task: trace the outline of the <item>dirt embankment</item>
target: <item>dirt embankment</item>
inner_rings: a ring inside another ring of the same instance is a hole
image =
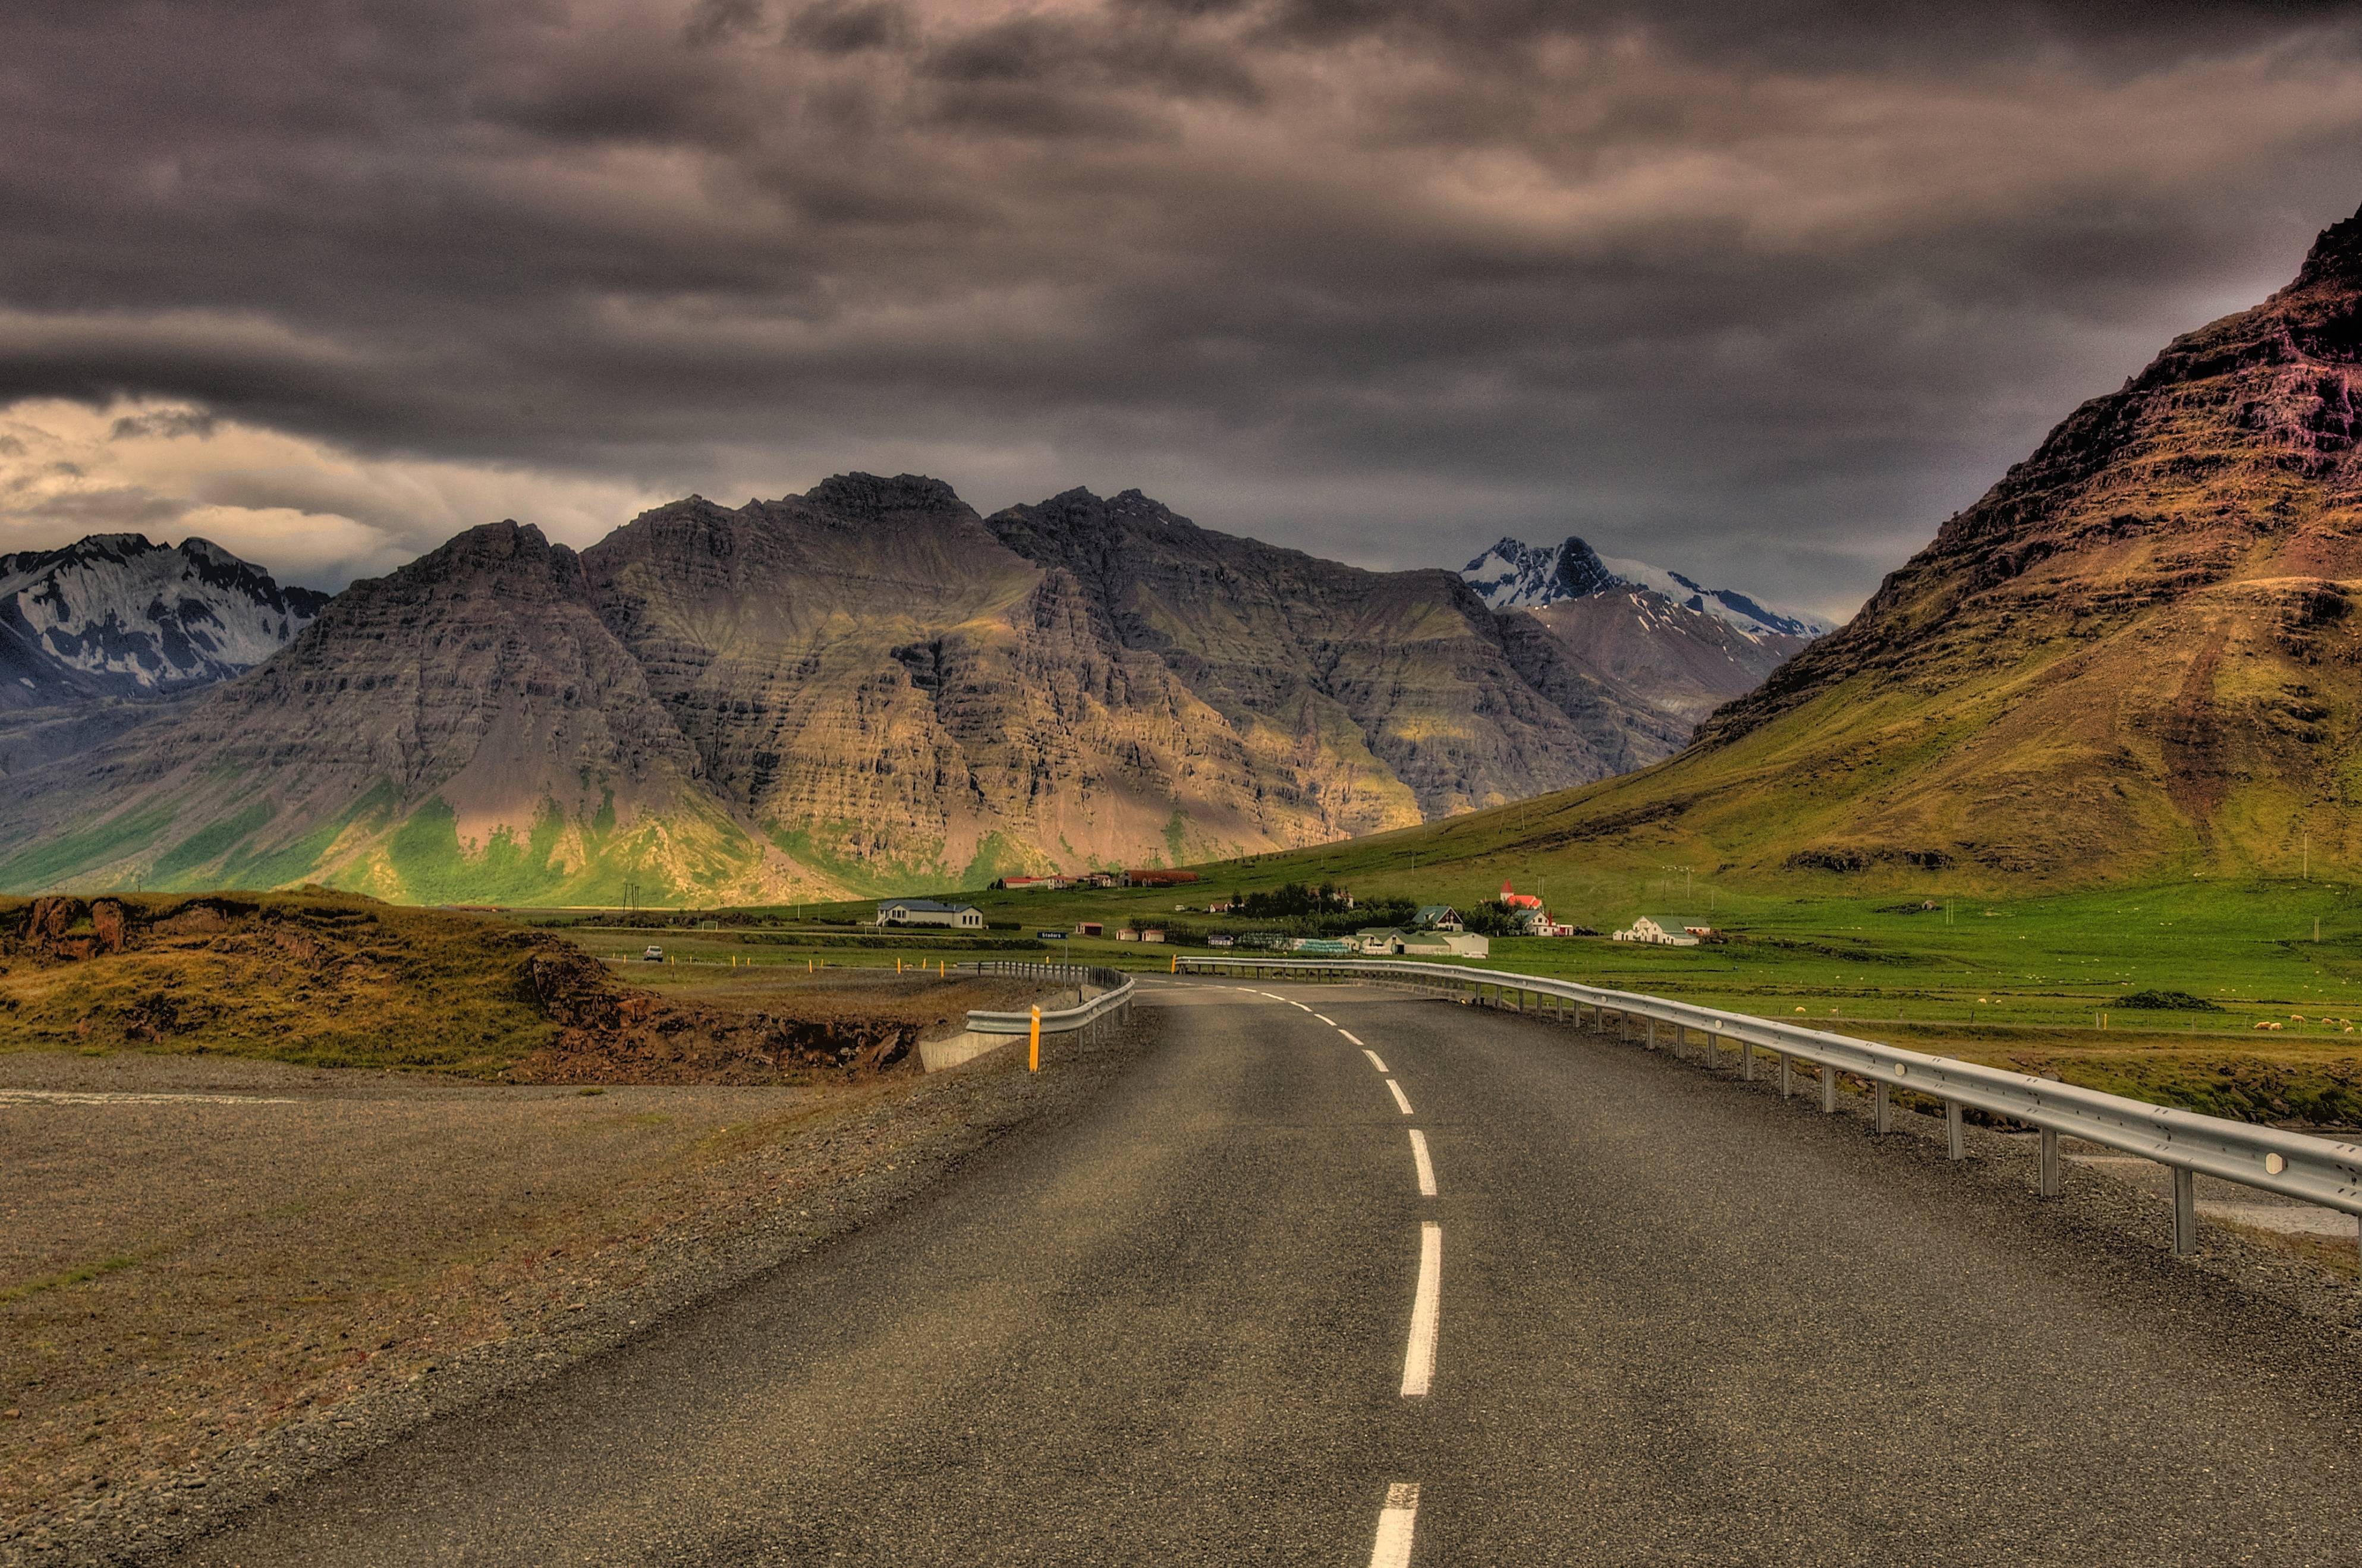
[[[920,1039],[956,1030],[968,1010],[1014,1006],[1031,988],[999,979],[911,977],[895,985],[822,981],[818,984],[699,988],[698,996],[668,996],[622,984],[606,965],[572,947],[555,943],[528,958],[524,977],[537,1004],[559,1030],[553,1040],[508,1070],[514,1081],[583,1083],[761,1083],[819,1068],[871,1074],[909,1065]]]
[[[15,1047],[104,1051],[119,1047],[261,1057],[312,1066],[426,1068],[521,1082],[756,1084],[802,1080],[815,1074],[861,1077],[905,1067],[922,1036],[953,1030],[967,1010],[1021,1001],[1010,981],[953,977],[878,987],[822,977],[810,984],[642,989],[563,939],[468,913],[399,908],[359,897],[306,889],[298,893],[0,900],[0,1020]]]

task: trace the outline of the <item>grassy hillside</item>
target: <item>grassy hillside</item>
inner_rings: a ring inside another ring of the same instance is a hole
[[[78,958],[70,950],[98,936],[88,907],[50,944],[28,939],[30,900],[0,900],[0,1048],[102,1051],[130,1048],[249,1055],[316,1066],[429,1068],[488,1076],[546,1043],[557,1032],[524,984],[525,962],[547,940],[484,917],[401,908],[350,895],[309,890],[269,895],[128,896],[120,900],[130,933],[127,948]]]

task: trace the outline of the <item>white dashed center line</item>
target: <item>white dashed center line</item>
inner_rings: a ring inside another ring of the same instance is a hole
[[[1362,1046],[1363,1043],[1350,1032],[1343,1030],[1341,1026],[1339,1032],[1349,1042],[1357,1046]]]
[[[1337,1027],[1332,1020],[1324,1015],[1315,1012],[1313,1016],[1319,1021],[1331,1027]]]
[[[1373,1050],[1363,1047],[1363,1053],[1374,1066],[1382,1074],[1387,1074],[1390,1070]]]
[[[1312,1010],[1308,1006],[1300,1002],[1290,1000],[1288,1005],[1297,1006],[1300,1010],[1304,1010],[1309,1013]]]
[[[1422,1224],[1420,1263],[1401,1389],[1402,1397],[1421,1397],[1429,1393],[1434,1373],[1440,1321],[1440,1225],[1432,1221]]]
[[[1389,1077],[1386,1081],[1386,1086],[1393,1097],[1401,1113],[1405,1115],[1413,1114],[1413,1110],[1406,1096],[1396,1080]]]
[[[1407,1568],[1410,1559],[1420,1486],[1416,1483],[1396,1483],[1390,1485],[1379,1521],[1371,1562],[1371,1568]]]
[[[1437,1197],[1437,1184],[1429,1147],[1424,1132],[1413,1128],[1408,1134],[1414,1158],[1418,1188],[1421,1197]]]

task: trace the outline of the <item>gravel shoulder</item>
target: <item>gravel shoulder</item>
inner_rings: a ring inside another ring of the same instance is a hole
[[[668,1315],[880,1217],[1013,1129],[1062,1117],[1152,1042],[1145,1023],[1046,1043],[1041,1075],[1006,1050],[950,1074],[778,1086],[517,1086],[181,1055],[0,1053],[0,1143],[9,1153],[0,1225],[0,1563],[135,1562],[419,1425],[657,1329]]]

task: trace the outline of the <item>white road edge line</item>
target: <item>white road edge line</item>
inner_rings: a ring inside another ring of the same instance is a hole
[[[1386,1085],[1402,1114],[1408,1115],[1415,1113],[1404,1092],[1395,1079],[1387,1078]]]
[[[1422,1224],[1419,1268],[1400,1396],[1407,1398],[1426,1397],[1433,1378],[1440,1324],[1440,1283],[1441,1236],[1440,1224],[1430,1221]]]
[[[1424,1132],[1413,1128],[1408,1133],[1414,1157],[1419,1193],[1423,1197],[1432,1198],[1438,1195],[1437,1184],[1429,1147]]]
[[[1408,1568],[1419,1496],[1418,1483],[1391,1483],[1379,1520],[1370,1564],[1372,1568]]]
[[[1340,1027],[1339,1031],[1345,1039],[1356,1046],[1363,1046],[1363,1043],[1350,1032]]]
[[[1316,1012],[1313,1016],[1319,1021],[1331,1027],[1337,1027],[1333,1020]]]
[[[1363,1053],[1376,1070],[1385,1075],[1391,1071],[1377,1055],[1367,1047],[1363,1047]]]

